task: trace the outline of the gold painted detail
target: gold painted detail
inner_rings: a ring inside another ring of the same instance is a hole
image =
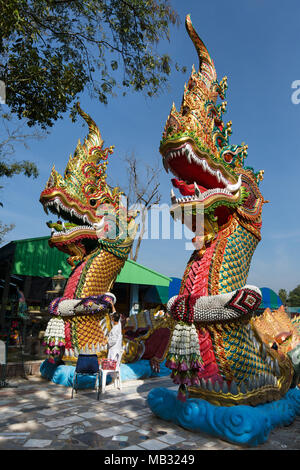
[[[113,285],[118,274],[121,270],[124,265],[125,260],[117,258],[116,256],[104,250],[101,250],[98,256],[95,257],[88,269],[85,280],[84,285],[82,289],[81,295],[83,298],[95,295],[100,295],[110,291]]]

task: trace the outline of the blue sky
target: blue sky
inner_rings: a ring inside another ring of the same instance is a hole
[[[230,139],[231,144],[248,143],[248,154],[246,165],[265,170],[265,177],[260,187],[264,197],[271,202],[264,205],[262,239],[253,256],[248,282],[260,287],[267,286],[277,291],[281,288],[292,289],[300,283],[300,219],[299,202],[300,146],[300,106],[292,103],[292,83],[300,78],[300,5],[298,0],[244,0],[240,3],[235,0],[205,2],[198,0],[172,0],[172,5],[180,15],[181,26],[172,28],[170,41],[159,44],[159,51],[168,53],[174,62],[188,67],[185,74],[174,71],[170,76],[168,88],[156,98],[148,99],[143,95],[130,93],[124,98],[121,92],[105,106],[90,99],[86,93],[80,100],[82,108],[93,117],[100,129],[106,146],[115,145],[115,151],[108,168],[110,180],[115,183],[124,183],[124,156],[133,152],[146,163],[161,161],[158,149],[163,128],[173,102],[180,107],[184,84],[188,80],[193,63],[198,68],[198,60],[194,47],[185,30],[184,21],[186,14],[190,13],[194,27],[206,45],[215,63],[219,81],[224,75],[228,75],[227,112],[224,116],[225,123],[231,119],[233,133]],[[39,196],[48,178],[54,163],[58,171],[63,172],[69,156],[74,151],[79,137],[82,141],[86,134],[86,127],[79,121],[73,124],[66,113],[65,118],[57,122],[45,139],[31,142],[29,149],[17,147],[16,160],[27,159],[34,161],[38,166],[41,175],[35,180],[20,176],[1,182],[5,189],[1,190],[0,199],[4,205],[0,212],[2,223],[14,223],[17,227],[6,236],[6,241],[48,235],[49,231],[45,223],[50,217],[45,214],[39,201]],[[184,247],[184,240],[145,240],[142,244],[138,262],[167,275],[181,277],[190,254]],[[161,165],[161,184],[162,202],[169,203],[170,179]]]

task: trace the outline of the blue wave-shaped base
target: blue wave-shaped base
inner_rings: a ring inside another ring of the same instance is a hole
[[[166,376],[170,374],[170,370],[166,367],[164,361],[160,366],[160,372],[158,373],[153,371],[148,360],[142,360],[129,364],[121,364],[120,370],[121,370],[121,381],[142,379],[152,377]],[[59,365],[50,363],[47,359],[41,365],[40,370],[41,376],[56,384],[68,387],[72,387],[74,374],[75,370],[75,366]],[[78,375],[78,388],[82,389],[95,388],[95,376],[91,375]],[[111,377],[107,375],[107,384],[111,383]]]
[[[287,394],[280,400],[253,407],[244,405],[239,405],[228,407],[213,405],[202,399],[187,399],[186,402],[182,402],[177,399],[177,392],[162,388],[152,389],[147,398],[148,404],[153,413],[166,421],[170,421],[189,430],[199,432],[204,432],[215,437],[237,444],[252,446],[256,446],[267,441],[270,431],[276,427],[290,425],[294,420],[296,416],[300,415],[300,389],[297,387],[289,390]]]

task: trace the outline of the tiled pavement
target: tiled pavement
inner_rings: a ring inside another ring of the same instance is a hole
[[[31,376],[27,380],[21,379],[10,380],[9,385],[17,388],[0,388],[0,450],[96,450],[101,449],[109,451],[133,450],[184,450],[188,451],[205,450],[244,450],[250,448],[231,444],[204,434],[187,431],[176,425],[168,423],[154,416],[147,405],[146,399],[150,388],[163,386],[174,389],[174,385],[168,377],[124,382],[121,392],[109,386],[105,394],[97,402],[95,390],[80,390],[71,400],[71,389],[51,383],[41,377]],[[292,425],[286,428],[279,428],[271,432],[268,441],[264,444],[254,448],[256,450],[300,450],[300,418],[297,418]]]

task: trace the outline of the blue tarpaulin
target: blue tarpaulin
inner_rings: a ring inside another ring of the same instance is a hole
[[[279,308],[283,303],[278,295],[271,289],[267,287],[262,287],[260,289],[262,293],[262,300],[261,304],[259,308],[262,309],[270,308],[271,310],[275,310]]]
[[[180,287],[181,283],[181,279],[180,278],[172,277],[169,286],[169,298],[173,297],[174,296],[179,294]]]

